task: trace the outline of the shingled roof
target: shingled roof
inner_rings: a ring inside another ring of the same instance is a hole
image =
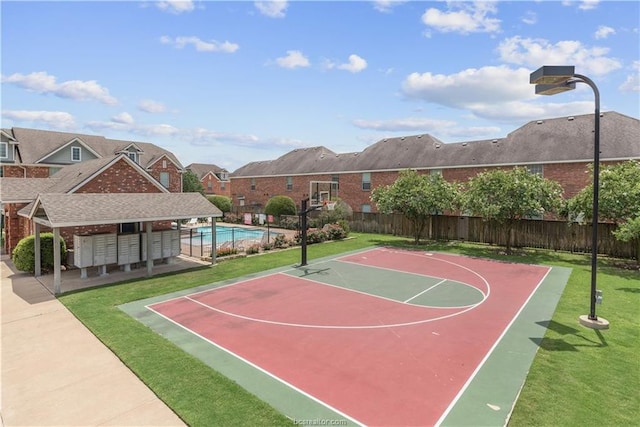
[[[382,139],[359,153],[336,154],[324,147],[317,147],[294,150],[275,160],[252,162],[234,171],[231,177],[271,176],[276,175],[298,175],[318,173],[394,170],[410,168],[423,169],[457,167],[508,165],[593,161],[593,142],[594,114],[577,116],[532,121],[509,134],[505,138],[452,143],[445,143],[428,134]],[[601,114],[601,160],[640,159],[640,120],[614,112]]]
[[[23,216],[50,227],[62,227],[149,221],[158,221],[182,219],[198,217],[222,217],[222,212],[199,193],[83,193],[81,194],[40,194],[37,199],[19,211],[19,215]]]
[[[111,157],[121,152],[133,144],[141,150],[140,165],[146,169],[163,156],[166,156],[182,170],[183,166],[171,152],[151,143],[144,142],[109,139],[102,136],[85,134],[61,132],[54,131],[14,127],[10,129],[3,129],[7,134],[12,136],[19,144],[21,164],[36,164],[42,159],[74,140],[78,139],[101,157]]]
[[[213,173],[220,178],[220,174],[224,172],[228,172],[227,170],[218,166],[214,164],[209,164],[193,163],[185,167],[187,170],[191,170],[194,173],[201,179],[209,173]]]

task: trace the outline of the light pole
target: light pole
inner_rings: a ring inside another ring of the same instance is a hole
[[[595,329],[605,329],[609,328],[609,322],[605,319],[597,317],[596,312],[597,292],[596,288],[597,278],[598,228],[599,173],[600,137],[600,97],[598,89],[594,82],[584,75],[575,74],[575,66],[543,66],[530,74],[530,84],[535,84],[535,94],[552,95],[574,89],[576,83],[584,83],[590,86],[593,90],[595,98],[594,129],[594,154],[593,177],[593,201],[592,226],[591,280],[590,311],[588,315],[580,316],[579,321],[584,326]]]

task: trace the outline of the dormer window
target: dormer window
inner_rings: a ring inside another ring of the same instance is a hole
[[[228,178],[228,173],[226,171],[222,171],[220,175],[221,175],[221,180],[227,180]]]
[[[73,146],[71,148],[71,161],[76,162],[80,162],[81,160],[81,147]]]
[[[8,143],[6,142],[0,142],[0,158],[8,158]]]
[[[133,162],[138,163],[138,153],[136,152],[130,152],[132,151],[128,152],[128,156]]]

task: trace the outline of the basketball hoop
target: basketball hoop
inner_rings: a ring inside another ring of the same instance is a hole
[[[325,205],[327,210],[329,211],[333,211],[335,208],[336,202],[332,202],[330,203],[326,201],[325,200]]]

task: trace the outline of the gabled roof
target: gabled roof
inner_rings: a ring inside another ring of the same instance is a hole
[[[170,192],[147,172],[125,154],[87,161],[63,167],[63,168],[50,178],[54,182],[46,191],[49,193],[72,193],[113,165],[119,161],[124,161],[146,178],[162,192]]]
[[[26,203],[34,200],[38,194],[49,193],[63,194],[75,192],[79,188],[119,161],[124,161],[134,168],[143,176],[147,177],[149,181],[163,193],[170,192],[137,164],[131,160],[125,155],[121,155],[87,161],[63,167],[54,176],[47,178],[0,178],[0,202],[5,203]]]
[[[419,169],[513,165],[571,162],[593,162],[594,118],[593,114],[577,116],[532,121],[502,138],[454,143],[445,143],[428,134],[382,139],[359,153],[336,154],[323,147],[294,150],[274,160],[250,162],[233,172],[232,178],[242,177],[296,175],[319,173],[396,170],[411,168]],[[617,160],[640,159],[640,120],[614,112],[601,113],[600,160]]]
[[[33,201],[39,193],[44,191],[55,182],[50,178],[4,178],[0,178],[0,202],[4,204],[7,203],[27,203]]]
[[[207,175],[207,174],[211,173],[219,177],[219,174],[226,172],[228,172],[227,170],[218,166],[214,164],[209,164],[193,163],[184,168],[190,170],[194,173],[201,179]]]
[[[174,220],[198,217],[222,217],[222,212],[199,193],[84,193],[82,194],[40,194],[36,200],[19,211],[19,215],[32,219],[36,222],[49,227],[63,227],[134,222]]]
[[[146,168],[165,155],[182,170],[183,166],[171,152],[151,143],[143,142],[138,142],[109,139],[103,136],[75,133],[62,132],[25,128],[17,128],[5,129],[18,143],[23,164],[35,164],[45,159],[54,152],[69,144],[75,139],[81,140],[84,145],[93,151],[100,157],[110,157],[122,152],[128,147],[133,145],[141,151],[139,159],[140,165]]]

